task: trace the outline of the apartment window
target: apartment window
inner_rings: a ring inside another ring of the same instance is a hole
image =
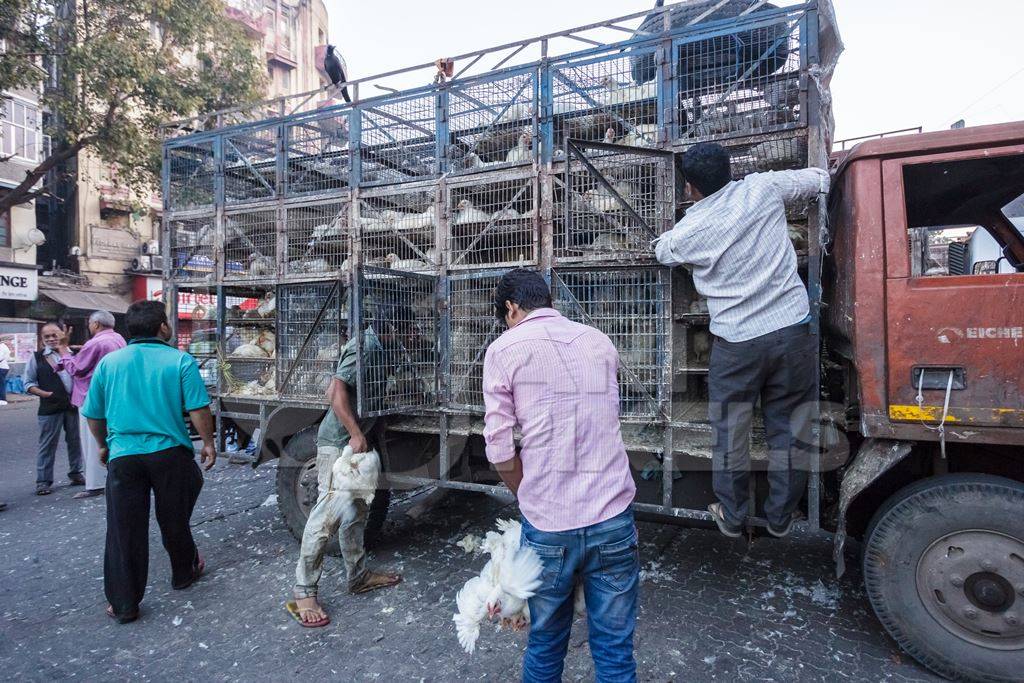
[[[325,42],[325,34],[323,30],[322,29],[318,29],[318,45],[323,45]]]
[[[11,231],[10,227],[11,223],[11,216],[9,208],[7,211],[0,213],[0,247],[11,247]]]
[[[41,147],[40,115],[38,109],[33,105],[23,101],[14,99],[7,99],[3,103],[2,155],[22,158],[33,162],[38,161]]]

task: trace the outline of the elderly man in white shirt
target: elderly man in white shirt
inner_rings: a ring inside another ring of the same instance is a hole
[[[808,294],[798,274],[796,254],[788,235],[786,206],[804,203],[829,189],[829,173],[820,169],[757,173],[733,182],[728,152],[718,144],[702,142],[683,154],[680,172],[695,203],[673,229],[655,242],[656,257],[663,265],[689,267],[698,292],[707,299],[714,339],[709,371],[709,409],[716,436],[713,449],[715,494],[720,501],[708,506],[721,532],[730,537],[740,537],[749,513],[749,437],[754,404],[760,399],[769,448],[769,494],[764,507],[770,533],[780,538],[790,532],[806,484],[815,392],[815,337],[811,334]]]

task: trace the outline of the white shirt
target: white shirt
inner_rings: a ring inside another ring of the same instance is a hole
[[[827,170],[811,169],[751,174],[739,181],[733,181],[714,194],[694,204],[679,223],[655,242],[655,253],[660,263],[669,266],[687,265],[691,268],[696,290],[708,300],[711,333],[730,342],[745,341],[802,322],[809,314],[808,294],[797,272],[796,255],[788,234],[785,206],[805,202],[828,190],[830,181]]]
[[[0,342],[0,370],[9,370],[10,368],[9,362],[11,355],[10,350],[6,343]]]

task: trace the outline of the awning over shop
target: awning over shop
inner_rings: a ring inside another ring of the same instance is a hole
[[[76,309],[86,311],[104,310],[117,314],[122,314],[126,312],[130,302],[117,295],[99,292],[79,291],[65,289],[57,290],[40,288],[39,293],[44,296],[71,309]]]

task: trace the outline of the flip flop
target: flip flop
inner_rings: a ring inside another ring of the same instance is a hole
[[[380,589],[394,586],[402,582],[402,576],[398,574],[390,574],[369,572],[364,580],[358,585],[349,589],[349,594],[361,594]]]
[[[320,619],[316,621],[305,621],[302,617],[303,613],[315,612],[315,608],[299,608],[294,601],[285,602],[285,607],[289,614],[302,626],[308,628],[320,628],[328,625],[332,622],[326,614]]]

